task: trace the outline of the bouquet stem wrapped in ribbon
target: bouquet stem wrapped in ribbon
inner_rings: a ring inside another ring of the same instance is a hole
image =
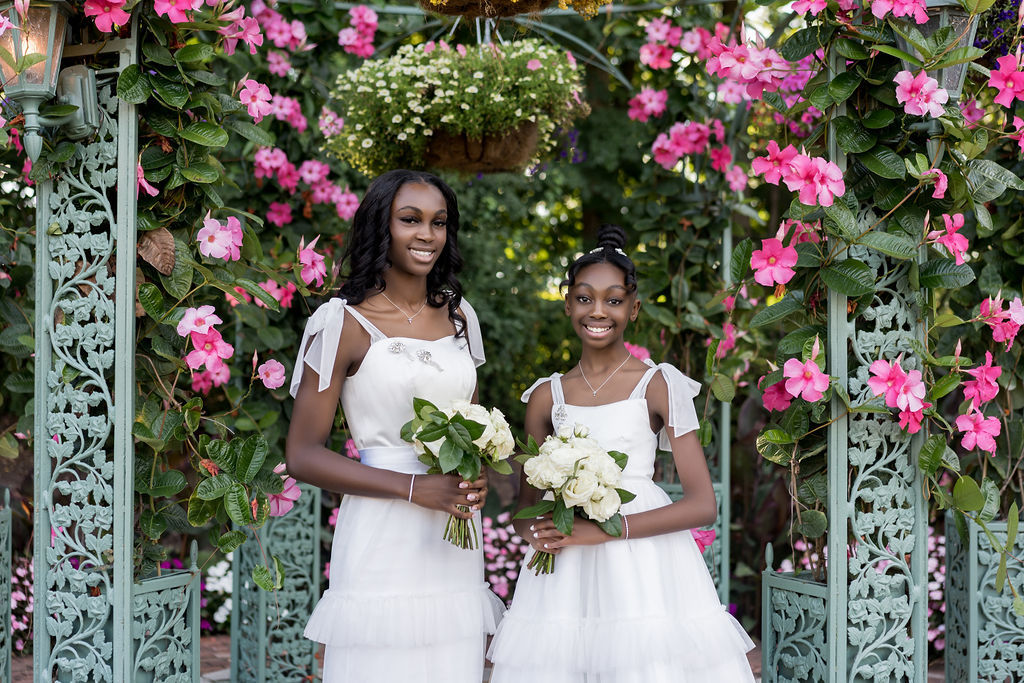
[[[508,461],[514,449],[515,442],[508,424],[500,410],[494,408],[490,410],[463,400],[453,401],[444,411],[425,399],[413,398],[415,417],[403,426],[401,432],[402,439],[412,444],[421,461],[428,466],[428,474],[445,474],[456,473],[466,481],[474,481],[479,478],[483,466],[487,465],[500,474],[512,474],[512,469]],[[477,532],[473,519],[462,519],[450,515],[444,531],[444,538],[460,548],[474,550],[477,546]],[[468,507],[459,505],[460,510],[469,511]]]
[[[606,451],[593,439],[589,438],[587,428],[577,424],[574,428],[561,427],[556,434],[548,436],[540,447],[531,436],[526,444],[519,444],[524,453],[516,458],[523,464],[528,483],[535,488],[551,493],[553,497],[517,512],[514,518],[533,518],[551,513],[554,525],[565,536],[571,535],[576,514],[597,524],[609,535],[619,537],[622,533],[621,505],[635,499],[635,494],[618,487],[628,459],[626,454],[616,451]],[[537,574],[550,574],[554,568],[554,554],[538,551],[527,566]]]

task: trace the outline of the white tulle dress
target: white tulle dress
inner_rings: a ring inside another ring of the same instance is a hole
[[[753,677],[745,654],[754,644],[720,602],[712,579],[689,530],[647,538],[612,541],[601,545],[565,547],[556,557],[553,574],[536,575],[526,567],[534,551],[527,554],[509,611],[500,624],[488,654],[494,665],[491,683],[714,683],[753,682]],[[669,365],[652,366],[627,400],[596,406],[578,406],[565,404],[559,374],[538,381],[523,397],[524,402],[541,383],[550,382],[553,426],[583,424],[604,448],[625,452],[629,457],[621,486],[637,496],[621,510],[628,515],[670,504],[669,496],[652,481],[658,437],[650,428],[645,392],[654,373],[661,372],[669,387],[670,407],[669,426],[677,436],[699,428],[693,401],[701,386]],[[663,431],[663,448],[669,446]]]
[[[459,549],[442,538],[448,514],[401,501],[344,495],[338,515],[330,558],[329,587],[318,603],[304,631],[307,638],[326,644],[323,679],[327,683],[481,683],[486,633],[493,633],[504,606],[485,584],[481,550]],[[424,473],[426,468],[400,436],[400,427],[413,417],[412,398],[418,396],[439,404],[455,399],[471,399],[476,383],[476,367],[484,360],[477,317],[465,300],[460,308],[467,321],[467,337],[450,336],[433,341],[401,337],[387,337],[342,299],[334,298],[317,309],[308,321],[300,349],[307,349],[298,359],[290,387],[294,397],[306,365],[318,372],[320,392],[329,386],[346,312],[370,334],[371,344],[357,372],[345,380],[340,401],[363,464],[408,473]]]

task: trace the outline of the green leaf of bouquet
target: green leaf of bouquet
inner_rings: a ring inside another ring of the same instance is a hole
[[[180,132],[180,137],[184,139],[206,147],[218,148],[223,147],[227,144],[230,138],[227,132],[220,127],[208,122],[202,121],[197,121],[188,126]]]
[[[616,538],[621,537],[623,530],[621,515],[617,513],[604,522],[595,522],[606,534]]]
[[[475,481],[480,478],[481,466],[481,461],[475,454],[468,452],[463,452],[462,458],[457,468],[459,475],[466,481]]]
[[[636,498],[636,494],[630,491],[623,489],[617,488],[616,491],[620,498],[621,503],[624,504],[630,502]]]
[[[574,513],[572,509],[566,507],[563,500],[560,498],[555,501],[555,505],[553,511],[553,521],[556,527],[562,534],[567,536],[572,534],[574,523]]]
[[[499,461],[489,461],[490,468],[496,472],[503,475],[510,475],[515,472],[507,460],[501,460]]]
[[[252,570],[252,577],[254,582],[261,588],[266,591],[271,592],[275,591],[275,577],[272,573],[269,568],[263,565],[255,565]]]
[[[928,393],[929,397],[933,402],[938,399],[949,394],[959,386],[961,382],[961,377],[960,373],[955,372],[951,372],[939,380],[933,385]]]
[[[894,121],[895,117],[895,113],[889,109],[877,109],[872,111],[865,117],[861,121],[864,127],[870,129],[878,129],[886,127]]]
[[[482,424],[458,414],[451,419],[451,423],[460,425],[466,432],[468,436],[468,440],[472,441],[481,437],[487,428]]]
[[[745,238],[734,247],[731,256],[731,274],[733,281],[738,281],[743,279],[746,275],[749,269],[751,256],[753,249],[753,243],[751,239]]]
[[[422,443],[430,443],[446,437],[448,432],[448,422],[441,424],[431,423],[423,428],[421,432],[416,436]]]
[[[867,264],[855,259],[847,259],[838,262],[822,270],[820,274],[823,282],[829,287],[849,297],[858,297],[875,291],[875,273]]]
[[[883,178],[890,179],[903,179],[906,175],[906,169],[902,158],[891,149],[883,145],[878,145],[869,151],[858,156],[859,160],[872,172]]]
[[[240,530],[232,530],[221,535],[217,542],[218,549],[224,553],[229,553],[234,551],[244,543],[247,537],[245,532]]]
[[[828,86],[829,93],[836,103],[841,103],[848,99],[856,90],[862,82],[862,78],[854,72],[847,71],[836,75],[830,82]]]
[[[413,397],[413,404],[414,414],[421,415],[424,408],[428,408],[433,412],[439,409],[431,402],[423,398]]]
[[[975,480],[969,476],[960,476],[954,486],[953,493],[953,498],[954,504],[958,510],[965,512],[972,512],[980,510],[985,506],[985,497]]]
[[[439,463],[443,473],[449,473],[455,470],[460,464],[462,460],[463,451],[455,445],[453,441],[449,440],[444,440],[440,446],[438,454]]]
[[[935,475],[942,465],[942,459],[944,451],[946,447],[946,441],[944,437],[940,435],[933,435],[927,439],[920,449],[918,459],[918,464],[923,473],[929,477]]]
[[[936,288],[953,289],[966,286],[975,280],[974,270],[966,263],[957,265],[954,259],[945,258],[930,260],[921,266],[919,280],[920,288]]]
[[[721,373],[716,373],[712,379],[710,387],[712,392],[717,400],[727,403],[732,401],[736,394],[735,385],[732,379]]]
[[[554,500],[542,500],[536,504],[522,509],[513,516],[514,519],[526,519],[539,517],[551,512],[554,508],[555,504]]]
[[[909,239],[892,233],[875,231],[870,231],[859,238],[859,243],[894,258],[904,260],[913,258],[917,255],[918,247]]]
[[[519,448],[526,454],[533,456],[539,454],[539,445],[532,435],[528,435],[526,443],[516,437],[516,442]]]
[[[250,503],[245,488],[242,484],[235,482],[231,486],[224,494],[224,507],[230,519],[236,524],[240,526],[246,526],[250,524],[254,521],[252,516]]]
[[[456,446],[465,451],[469,451],[473,449],[473,444],[468,431],[464,425],[460,424],[453,419],[449,424],[446,433],[448,438],[453,441]]]
[[[801,513],[800,518],[800,522],[794,527],[796,531],[808,539],[815,539],[821,537],[827,528],[827,517],[823,512],[816,510],[808,510]]]
[[[609,450],[608,455],[613,459],[620,470],[624,470],[628,462],[629,456],[625,453],[618,451],[613,450]]]
[[[242,483],[249,483],[261,469],[269,452],[269,447],[265,436],[261,434],[256,434],[245,439],[240,448],[235,472]]]
[[[762,327],[782,320],[792,314],[803,310],[802,302],[797,299],[793,292],[789,292],[782,300],[772,305],[759,311],[750,319],[750,327],[755,328]]]

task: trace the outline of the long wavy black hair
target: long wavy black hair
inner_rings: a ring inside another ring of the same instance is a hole
[[[453,190],[441,179],[430,173],[400,169],[395,169],[378,176],[370,185],[354,216],[342,262],[345,281],[340,288],[340,294],[351,306],[362,302],[372,293],[386,290],[384,272],[392,265],[388,257],[391,240],[390,229],[392,204],[395,196],[401,187],[409,183],[432,185],[441,192],[447,206],[446,243],[427,278],[427,303],[434,308],[447,307],[449,317],[453,322],[459,335],[464,334],[466,321],[457,310],[462,300],[462,287],[457,277],[464,263],[458,247],[459,211],[457,198]]]
[[[635,265],[623,250],[626,243],[625,231],[620,226],[606,223],[601,225],[598,231],[598,246],[590,251],[583,254],[569,266],[566,280],[561,283],[562,288],[575,286],[576,277],[580,270],[587,266],[598,263],[609,263],[623,271],[625,284],[628,291],[634,294],[638,289]]]

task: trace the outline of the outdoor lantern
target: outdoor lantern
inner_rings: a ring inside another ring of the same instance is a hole
[[[9,4],[2,10],[14,26],[0,36],[0,48],[7,50],[17,64],[27,55],[43,55],[43,59],[18,73],[6,60],[0,59],[2,74],[2,89],[7,97],[20,104],[25,117],[23,142],[30,160],[35,161],[41,152],[42,142],[39,132],[41,126],[55,127],[70,124],[68,132],[70,137],[84,137],[97,128],[98,111],[94,73],[83,65],[59,71],[67,31],[70,8],[65,2],[58,0],[45,2],[31,2],[24,18]],[[52,118],[39,115],[40,106],[60,94],[62,104],[76,105],[77,109],[73,114]]]
[[[928,21],[924,24],[915,26],[926,39],[935,34],[940,28],[949,27],[959,39],[954,48],[973,46],[978,21],[977,17],[972,18],[956,0],[927,0]],[[967,71],[967,62],[931,71],[928,73],[938,81],[938,85],[948,93],[950,105],[957,102],[961,94]],[[899,49],[919,57],[921,56],[904,38],[897,33],[897,41]],[[904,61],[904,68],[914,74],[918,68]]]

